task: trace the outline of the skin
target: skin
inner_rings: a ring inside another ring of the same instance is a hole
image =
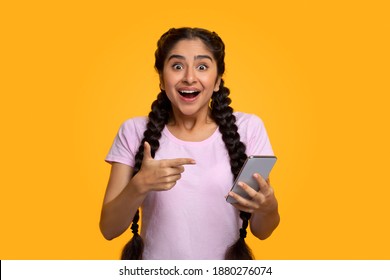
[[[209,102],[214,91],[218,91],[221,79],[217,73],[217,64],[212,54],[206,47],[200,39],[193,40],[182,40],[177,43],[168,54],[164,66],[163,72],[160,76],[160,82],[162,89],[164,89],[172,105],[173,111],[172,118],[168,125],[168,129],[179,139],[190,141],[200,141],[209,137],[217,128],[216,124],[210,117]],[[178,91],[187,91],[191,90],[201,92],[193,99],[189,100],[182,97]]]
[[[229,196],[233,197],[238,203],[232,205],[239,210],[251,213],[250,226],[251,232],[258,238],[263,240],[270,236],[279,223],[280,222],[280,218],[278,210],[278,204],[269,180],[266,181],[260,174],[254,173],[254,177],[260,187],[259,191],[257,192],[243,182],[239,182],[239,186],[252,198],[249,200],[244,198],[232,192],[229,192]]]
[[[154,191],[167,191],[174,187],[176,183],[180,178],[186,164],[195,164],[194,159],[184,158],[158,160],[154,160],[151,155],[151,149],[149,144],[145,141],[144,148],[144,156],[141,168],[137,174],[133,177],[133,167],[118,163],[112,163],[111,172],[102,208],[100,223],[100,228],[103,235],[106,239],[110,240],[122,234],[129,226],[138,208],[139,208],[149,192]]]
[[[221,80],[217,72],[217,64],[212,54],[200,39],[182,40],[177,43],[168,54],[160,78],[160,86],[166,93],[172,105],[173,110],[171,119],[167,126],[171,133],[180,139],[187,141],[201,141],[213,134],[217,126],[210,116],[209,103],[214,90],[218,92]],[[124,164],[116,163],[112,164],[110,176],[102,208],[100,223],[101,232],[106,239],[112,239],[120,235],[129,227],[136,212],[150,191],[168,191],[174,187],[184,171],[187,164],[196,164],[193,159],[187,158],[156,160],[151,157],[149,144],[145,142],[143,159],[140,171],[132,178],[133,168]],[[254,175],[261,189],[257,192],[245,184],[240,185],[253,199],[247,200],[234,193],[228,193],[239,202],[233,206],[237,209],[252,213],[250,227],[253,234],[261,239],[267,238],[277,226],[279,222],[279,217],[277,203],[272,186],[259,175]],[[196,91],[200,93],[194,98],[184,98],[180,95],[179,91]]]

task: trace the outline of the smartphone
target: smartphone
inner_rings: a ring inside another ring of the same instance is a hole
[[[244,182],[252,188],[257,191],[259,190],[259,186],[257,182],[253,176],[254,173],[259,173],[266,181],[269,177],[269,175],[277,159],[275,156],[261,156],[253,155],[248,157],[244,164],[231,189],[234,192],[247,199],[250,199],[249,195],[237,184],[240,182]],[[226,200],[230,203],[238,203],[235,199],[230,196],[228,196]]]

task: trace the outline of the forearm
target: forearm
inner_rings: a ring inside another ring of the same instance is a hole
[[[101,214],[100,223],[100,229],[103,235],[106,239],[110,240],[117,237],[123,233],[130,225],[135,214],[137,210],[141,205],[147,194],[141,194],[137,192],[136,188],[133,187],[130,182],[116,198],[111,201],[107,202],[103,205]]]
[[[250,220],[250,228],[253,235],[262,240],[263,240],[269,237],[279,224],[280,220],[279,212],[277,206],[274,211],[266,213],[262,213],[254,212]]]

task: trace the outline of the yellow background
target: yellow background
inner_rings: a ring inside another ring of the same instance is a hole
[[[225,83],[231,89],[234,110],[257,114],[264,120],[278,161],[272,173],[272,182],[280,203],[281,225],[267,241],[257,241],[251,235],[248,239],[258,259],[390,259],[390,250],[388,218],[390,212],[389,155],[389,98],[389,10],[384,1],[213,1],[121,1],[3,1],[0,8],[1,47],[1,98],[0,259],[117,259],[122,246],[131,236],[130,232],[110,242],[104,240],[98,229],[100,210],[110,167],[103,161],[120,124],[128,118],[147,114],[158,91],[158,80],[153,68],[156,41],[169,27],[196,26],[214,30],[224,39],[227,49]]]

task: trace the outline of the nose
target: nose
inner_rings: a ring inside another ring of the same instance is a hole
[[[192,67],[188,67],[185,72],[183,79],[183,82],[190,84],[194,83],[196,80],[196,76],[195,71]]]

